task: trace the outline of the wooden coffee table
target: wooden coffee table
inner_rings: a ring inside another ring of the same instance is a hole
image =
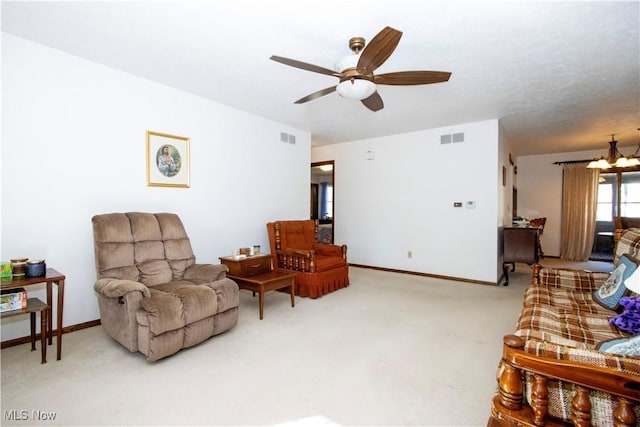
[[[263,319],[264,303],[264,293],[280,289],[289,288],[291,302],[291,306],[295,308],[295,274],[277,270],[273,270],[268,272],[246,276],[239,276],[227,274],[228,277],[236,282],[240,289],[244,289],[252,291],[254,295],[257,291],[259,295],[259,315],[261,320]]]

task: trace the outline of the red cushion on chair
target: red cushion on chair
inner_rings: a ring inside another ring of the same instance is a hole
[[[280,228],[281,247],[289,249],[309,250],[312,249],[315,243],[315,235],[313,225],[309,226],[309,221],[305,220],[301,220],[299,221],[284,221],[280,222],[281,230]]]
[[[346,265],[346,260],[341,257],[316,257],[316,271],[319,272],[325,271],[341,267]]]

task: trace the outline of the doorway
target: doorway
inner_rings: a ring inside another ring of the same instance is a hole
[[[640,170],[613,169],[613,172],[601,172],[599,180],[595,235],[590,260],[613,261],[615,245],[614,240],[614,220],[615,216],[640,218]]]
[[[334,243],[334,196],[335,192],[334,187],[335,169],[334,160],[311,163],[310,212],[310,218],[319,220],[318,242],[325,243]]]

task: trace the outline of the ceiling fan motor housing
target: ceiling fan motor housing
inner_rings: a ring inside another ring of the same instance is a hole
[[[358,53],[364,48],[365,44],[365,39],[361,37],[354,37],[349,40],[349,47],[353,52],[357,54]]]

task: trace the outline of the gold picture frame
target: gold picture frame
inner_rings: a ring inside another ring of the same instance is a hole
[[[190,188],[190,161],[189,146],[190,142],[190,138],[150,131],[146,131],[146,158],[147,186],[172,187]]]

